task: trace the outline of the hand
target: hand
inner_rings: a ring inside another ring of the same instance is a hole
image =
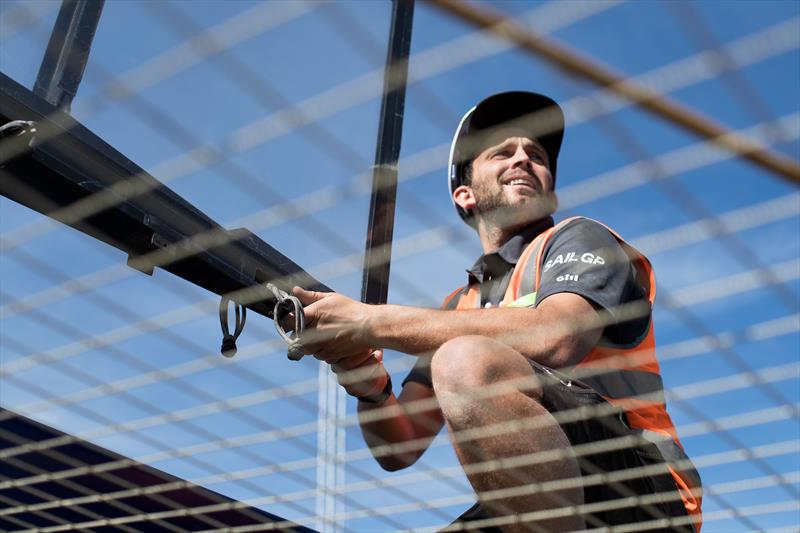
[[[365,325],[370,311],[370,306],[339,294],[308,291],[296,286],[292,292],[304,304],[305,328],[300,340],[307,353],[313,354],[319,360],[332,364],[337,364],[351,357],[360,357],[359,361],[363,362],[364,355],[370,352],[370,344],[366,334],[367,330]]]
[[[338,383],[352,396],[361,397],[377,395],[385,388],[388,378],[388,374],[383,366],[382,361],[383,354],[382,350],[370,350],[365,353],[342,359],[341,363],[331,365],[332,371],[336,374]]]

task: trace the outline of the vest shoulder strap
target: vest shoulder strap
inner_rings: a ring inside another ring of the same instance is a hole
[[[457,289],[448,295],[441,306],[441,310],[455,310],[457,307],[460,299],[462,295],[466,292],[467,288],[466,286]]]
[[[540,282],[540,268],[546,244],[555,232],[570,222],[582,217],[570,217],[545,231],[536,237],[528,246],[520,257],[509,287],[510,292],[507,296],[508,305],[515,306],[517,300],[524,300],[524,306],[531,306],[535,304]]]
[[[646,295],[651,304],[655,301],[656,287],[655,278],[651,263],[644,255],[631,245],[626,242],[617,232],[600,222],[587,217],[575,216],[563,220],[547,231],[543,233],[528,246],[536,250],[535,260],[531,261],[532,253],[524,252],[518,267],[522,265],[521,279],[518,288],[517,294],[522,295],[539,292],[541,277],[541,271],[540,267],[547,243],[557,232],[572,222],[581,219],[595,222],[611,233],[623,249],[635,268],[637,280],[645,290]]]

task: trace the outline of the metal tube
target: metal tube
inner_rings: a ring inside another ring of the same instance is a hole
[[[373,185],[368,222],[361,298],[364,303],[378,304],[387,302],[397,182],[397,163],[400,151],[407,75],[414,5],[414,0],[393,0],[391,26],[384,81],[384,89],[373,178]]]
[[[104,4],[104,0],[64,0],[61,7],[36,79],[33,92],[53,105],[68,111],[82,79],[92,43]]]

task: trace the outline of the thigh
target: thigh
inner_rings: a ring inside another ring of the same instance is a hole
[[[642,439],[629,426],[624,412],[610,404],[591,388],[556,371],[531,362],[542,383],[542,404],[557,419],[573,448],[585,482],[584,497],[587,510],[585,517],[587,528],[647,522],[668,518],[685,518],[687,514],[672,477],[658,449],[652,444]],[[654,528],[649,531],[692,531],[692,526],[662,529]]]

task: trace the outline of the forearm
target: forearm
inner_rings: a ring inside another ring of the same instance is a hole
[[[433,352],[450,339],[467,335],[478,335],[499,340],[535,361],[551,366],[562,366],[583,356],[599,335],[600,327],[593,309],[587,302],[585,312],[578,312],[566,317],[559,313],[549,313],[533,308],[500,308],[453,311],[389,305],[376,306],[368,325],[370,341],[376,346],[413,354],[420,354]],[[597,335],[589,335],[587,340],[586,331],[596,331]]]
[[[397,470],[414,462],[418,456],[418,453],[397,453],[396,445],[414,440],[414,433],[412,425],[403,412],[393,393],[385,403],[378,405],[358,401],[359,420],[361,431],[366,443],[379,463],[384,469],[392,471]]]
[[[386,470],[395,471],[406,467],[414,463],[429,445],[431,440],[442,427],[443,421],[435,399],[429,390],[425,395],[411,393],[412,399],[402,398],[410,395],[405,390],[399,399],[392,394],[383,404],[374,404],[358,401],[359,422],[364,439],[379,464]]]

